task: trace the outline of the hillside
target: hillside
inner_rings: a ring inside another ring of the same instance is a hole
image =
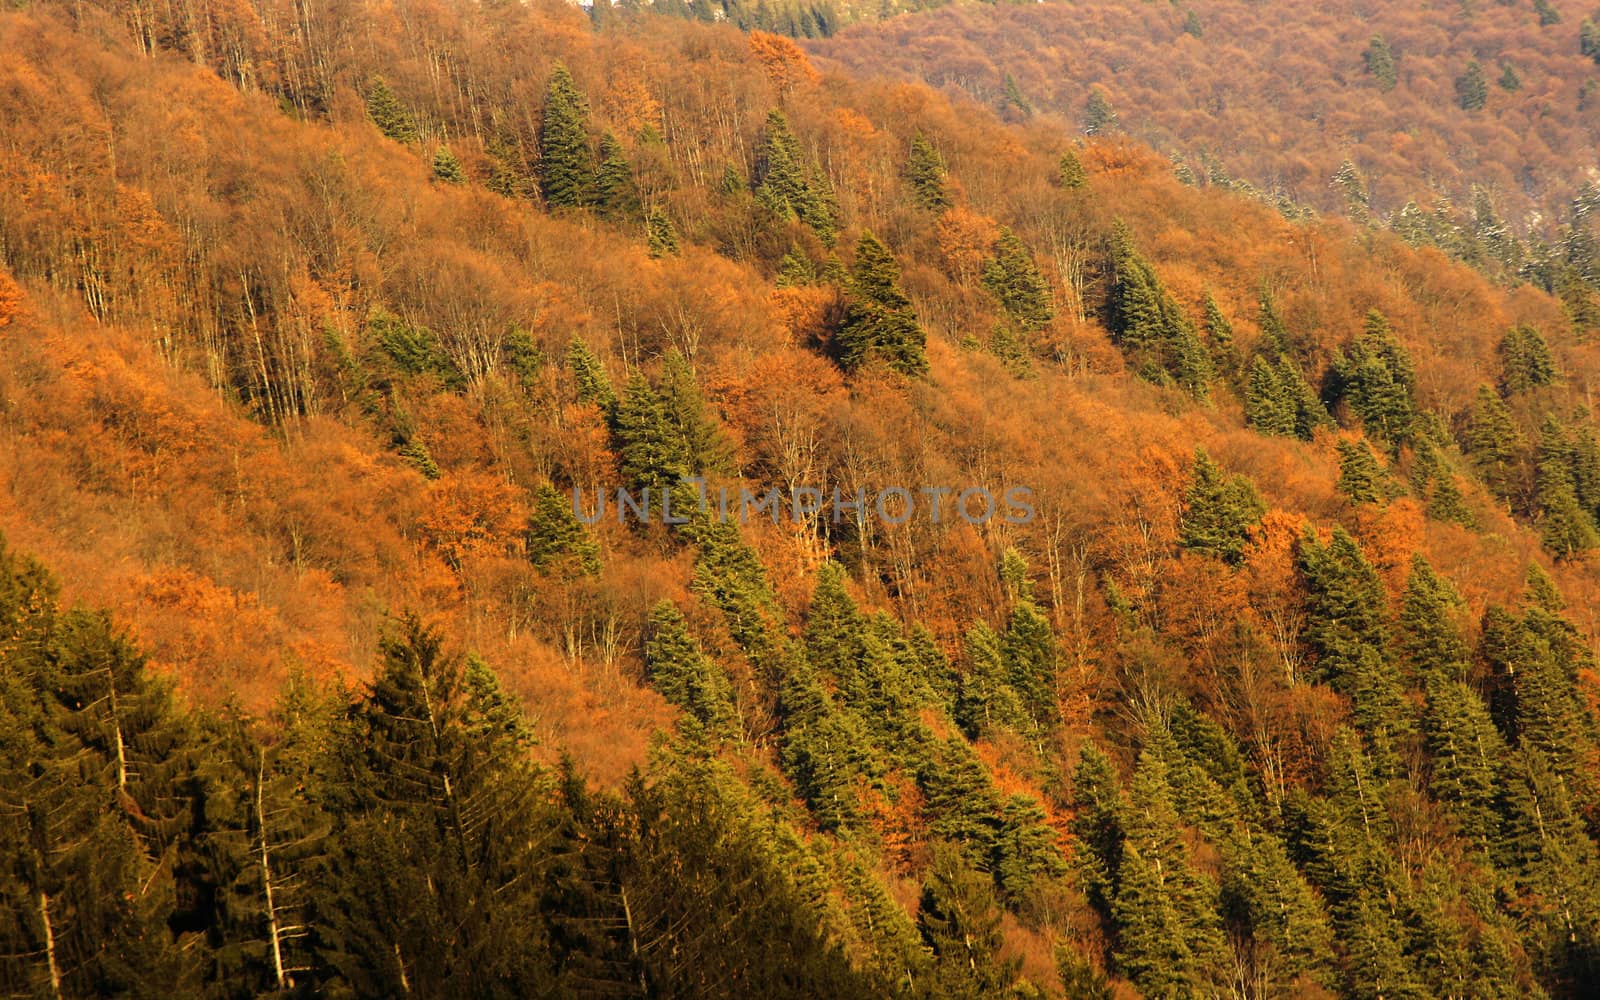
[[[1600,360],[1564,301],[1338,218],[1291,219],[1259,201],[1181,183],[1163,154],[1118,134],[1083,138],[1043,117],[1013,124],[919,84],[820,72],[793,42],[643,14],[600,26],[565,3],[280,5],[35,4],[0,21],[0,533],[0,856],[0,988],[23,995],[1122,996],[1583,996],[1600,969],[1596,678],[1600,448],[1588,406]],[[580,520],[570,494],[651,488],[679,503],[691,474],[715,488],[913,495],[913,517],[842,505],[744,523]],[[923,490],[1029,490],[1032,519],[931,517]]]
[[[1129,0],[1087,0],[1073,3],[962,5],[853,27],[809,49],[852,71],[928,81],[1020,120],[1038,113],[1070,127],[1120,129],[1170,155],[1198,183],[1247,186],[1295,206],[1389,222],[1414,241],[1431,241],[1470,259],[1501,258],[1513,274],[1528,262],[1508,259],[1506,231],[1560,243],[1581,196],[1592,209],[1600,125],[1596,54],[1600,47],[1590,7],[1578,2],[1371,4],[1336,1],[1285,18],[1273,8],[1239,0],[1157,5]],[[1097,91],[1107,105],[1091,117],[1087,105]]]

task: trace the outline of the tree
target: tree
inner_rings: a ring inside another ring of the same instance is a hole
[[[731,736],[736,718],[731,688],[725,674],[703,654],[691,636],[681,613],[670,602],[662,601],[651,611],[644,650],[646,672],[651,684],[669,701],[684,711],[688,719],[711,737]]]
[[[990,887],[992,881],[970,868],[955,849],[942,845],[935,848],[933,863],[923,887],[917,918],[924,940],[937,960],[932,994],[943,996],[1001,996],[1017,977],[1017,962],[1001,959],[999,953],[1002,942],[1001,914]]]
[[[1586,18],[1580,28],[1580,52],[1600,65],[1600,28],[1593,19]]]
[[[1476,59],[1469,61],[1463,74],[1455,80],[1455,89],[1458,106],[1467,111],[1476,111],[1485,108],[1488,96],[1488,84],[1481,66]]]
[[[1184,507],[1179,526],[1179,543],[1185,548],[1210,555],[1236,566],[1242,563],[1253,530],[1266,512],[1266,507],[1250,480],[1242,475],[1226,476],[1204,450],[1197,447],[1191,481],[1184,496]]]
[[[1397,446],[1410,440],[1417,410],[1413,399],[1415,380],[1414,368],[1408,354],[1395,337],[1386,319],[1374,309],[1367,314],[1363,333],[1357,336],[1346,351],[1334,359],[1331,398],[1346,401],[1370,435]]]
[[[1047,325],[1053,316],[1053,303],[1050,290],[1027,248],[1010,229],[1002,230],[983,276],[984,284],[999,302],[1009,317],[1024,330],[1037,330]]]
[[[1423,556],[1414,553],[1399,615],[1398,649],[1419,676],[1455,680],[1464,679],[1470,652],[1455,618],[1464,602],[1449,581],[1435,572]]]
[[[651,258],[656,259],[668,256],[677,256],[679,252],[679,244],[676,230],[670,218],[663,210],[657,208],[650,211],[646,220],[648,253]]]
[[[1364,68],[1378,83],[1380,90],[1387,91],[1393,89],[1398,81],[1396,59],[1387,42],[1382,35],[1373,35],[1363,55]]]
[[[550,484],[542,484],[534,491],[534,502],[525,539],[528,559],[542,572],[558,571],[563,578],[598,574],[600,567],[598,544],[587,533],[578,518],[569,499],[556,491]]]
[[[1081,162],[1075,152],[1069,148],[1062,153],[1058,161],[1057,170],[1057,181],[1063,189],[1070,191],[1080,190],[1087,186],[1088,180],[1087,174]]]
[[[661,397],[641,373],[635,372],[631,377],[622,399],[618,405],[614,422],[619,470],[623,483],[633,488],[650,488],[658,498],[664,495],[661,491],[674,487],[689,473],[689,458],[682,432],[673,426]]]
[[[1393,494],[1394,488],[1386,470],[1381,466],[1364,440],[1341,440],[1338,445],[1340,475],[1335,488],[1357,504],[1382,504],[1387,502]]]
[[[726,474],[734,471],[732,447],[716,422],[708,412],[694,372],[680,351],[672,347],[663,359],[659,389],[667,421],[682,442],[682,452],[689,470],[698,475],[717,473]]]
[[[1247,423],[1262,433],[1311,440],[1317,428],[1332,423],[1325,408],[1297,366],[1290,358],[1283,356],[1275,364],[1258,354],[1252,360],[1245,387],[1245,415]]]
[[[574,336],[569,344],[566,361],[575,383],[577,401],[594,405],[609,416],[616,406],[617,399],[604,366],[582,339]]]
[[[874,360],[880,360],[897,372],[913,377],[925,373],[927,365],[923,352],[926,338],[912,311],[910,301],[899,288],[899,266],[888,249],[869,232],[864,232],[857,244],[855,258],[850,270],[849,297],[844,319],[836,339],[839,362],[848,371],[856,371]]]
[[[905,170],[905,177],[912,190],[916,203],[924,209],[935,212],[942,212],[952,205],[945,187],[945,166],[937,151],[920,130],[914,136]]]
[[[612,134],[607,131],[602,138],[599,150],[599,164],[594,186],[596,208],[601,217],[613,220],[636,220],[642,211],[639,193],[633,177],[632,167],[622,146]]]
[[[1083,121],[1083,131],[1089,135],[1096,135],[1114,129],[1117,125],[1117,115],[1104,91],[1098,85],[1090,88],[1086,103]]]
[[[381,77],[374,77],[369,86],[366,100],[368,116],[384,135],[398,142],[409,144],[418,141],[418,132],[414,119],[385,80]]]
[[[767,116],[757,155],[755,175],[755,193],[757,201],[778,217],[797,219],[812,229],[826,246],[832,246],[836,236],[834,211],[824,183],[814,176],[782,112],[774,109]]]
[[[1522,83],[1519,75],[1512,64],[1505,63],[1502,72],[1497,84],[1505,91],[1513,93],[1521,89]]]
[[[432,169],[434,178],[444,183],[455,185],[463,184],[466,179],[458,160],[446,145],[440,144],[436,150],[432,163]]]
[[[1501,394],[1506,397],[1527,393],[1537,388],[1554,384],[1556,377],[1556,370],[1546,342],[1536,329],[1521,324],[1508,331],[1496,347],[1501,366],[1501,373],[1498,384]]]
[[[595,165],[588,132],[588,106],[566,66],[557,63],[547,84],[538,138],[540,188],[547,205],[552,208],[581,208],[589,206],[594,200]]]
[[[1473,410],[1468,420],[1464,436],[1465,449],[1484,482],[1495,495],[1508,500],[1516,486],[1517,468],[1522,446],[1521,436],[1504,401],[1489,386],[1481,386],[1477,391]]]
[[[1205,398],[1212,373],[1210,360],[1193,327],[1159,279],[1148,261],[1133,247],[1128,230],[1119,224],[1112,233],[1112,283],[1108,311],[1113,340],[1129,356],[1141,376],[1157,383],[1174,381],[1199,400]]]

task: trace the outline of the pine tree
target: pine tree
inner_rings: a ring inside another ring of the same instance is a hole
[[[1436,799],[1445,805],[1461,834],[1480,850],[1488,852],[1498,838],[1500,822],[1497,812],[1500,793],[1498,777],[1507,750],[1482,700],[1472,688],[1445,672],[1430,673],[1426,686],[1427,706],[1422,719],[1425,744],[1430,760],[1429,788]]]
[[[1204,321],[1203,326],[1209,341],[1210,357],[1214,370],[1225,379],[1234,380],[1240,376],[1241,369],[1232,325],[1224,315],[1212,294],[1207,290],[1204,302]]]
[[[464,184],[466,179],[459,162],[447,145],[440,144],[436,150],[432,163],[432,170],[434,178],[443,183],[457,185]]]
[[[755,177],[756,200],[779,218],[794,218],[811,227],[825,245],[832,246],[836,234],[836,224],[831,200],[821,179],[813,177],[797,140],[790,130],[785,116],[778,109],[768,113],[758,153]]]
[[[1398,82],[1396,60],[1393,53],[1386,40],[1380,35],[1373,35],[1363,56],[1363,60],[1366,71],[1375,78],[1381,90],[1386,91],[1393,89]]]
[[[1332,398],[1344,400],[1372,436],[1397,446],[1410,440],[1416,418],[1414,368],[1408,354],[1395,337],[1385,318],[1374,309],[1367,314],[1364,330],[1334,362]]]
[[[1556,371],[1546,342],[1536,329],[1526,326],[1517,326],[1507,332],[1496,349],[1502,366],[1498,385],[1502,395],[1508,397],[1529,392],[1537,388],[1553,384],[1556,378]]]
[[[926,336],[917,322],[909,300],[899,288],[899,267],[892,254],[869,232],[865,232],[857,243],[855,259],[850,271],[849,303],[836,342],[840,364],[848,371],[855,371],[875,360],[881,360],[893,370],[912,377],[926,373],[927,363],[923,353]]]
[[[695,374],[680,351],[673,348],[668,350],[663,360],[659,389],[667,421],[682,441],[682,454],[690,471],[698,475],[732,473],[734,464],[732,447],[716,422],[709,414]]]
[[[1296,410],[1280,378],[1277,368],[1263,356],[1257,355],[1252,359],[1245,388],[1245,421],[1261,433],[1273,436],[1296,436]]]
[[[1197,399],[1205,399],[1213,373],[1208,356],[1193,327],[1143,256],[1133,246],[1127,229],[1119,224],[1114,230],[1112,240],[1112,283],[1108,311],[1113,340],[1131,359],[1142,378],[1159,383],[1174,381]]]
[[[732,735],[736,717],[731,688],[725,674],[703,654],[690,634],[682,614],[670,602],[662,601],[651,611],[644,651],[646,674],[652,685],[669,701],[684,711],[688,719],[713,738]]]
[[[1475,111],[1483,109],[1486,105],[1489,91],[1487,80],[1480,64],[1474,59],[1469,61],[1464,73],[1454,81],[1458,106],[1467,111]]]
[[[945,188],[945,165],[938,153],[922,132],[918,131],[913,139],[905,172],[906,179],[912,190],[914,199],[919,206],[932,212],[942,212],[950,207],[951,202]]]
[[[1008,798],[1002,808],[1002,825],[996,844],[995,873],[1000,886],[1009,899],[1025,898],[1040,880],[1059,878],[1066,874],[1067,867],[1058,845],[1056,832],[1048,825],[1046,814],[1037,801],[1026,795],[1016,794]]]
[[[1104,91],[1099,86],[1091,87],[1086,103],[1083,121],[1083,131],[1089,135],[1095,135],[1112,130],[1117,127],[1117,115]]]
[[[1521,78],[1512,64],[1506,63],[1497,84],[1504,90],[1511,93],[1519,91],[1522,85]]]
[[[1024,330],[1037,330],[1047,325],[1053,316],[1053,304],[1050,290],[1027,248],[1009,228],[1004,228],[995,246],[995,255],[985,267],[983,278],[986,288],[993,294],[1009,317]]]
[[[1197,448],[1191,481],[1184,498],[1184,507],[1179,526],[1179,543],[1185,548],[1211,555],[1233,565],[1242,563],[1252,531],[1266,512],[1266,506],[1248,478],[1242,475],[1225,476],[1204,450]]]
[[[1231,924],[1246,926],[1253,941],[1271,946],[1282,963],[1284,984],[1303,976],[1303,981],[1328,983],[1334,963],[1333,936],[1324,904],[1292,862],[1280,838],[1267,832],[1242,826],[1223,840],[1222,911]]]
[[[1447,523],[1454,523],[1471,530],[1477,530],[1479,525],[1475,516],[1467,505],[1454,476],[1446,470],[1441,472],[1438,476],[1425,511],[1428,517]]]
[[[1352,220],[1361,225],[1365,225],[1371,222],[1370,206],[1370,197],[1365,183],[1354,163],[1346,158],[1332,179],[1331,186],[1343,194],[1347,210]]]
[[[640,372],[636,372],[630,379],[623,397],[616,409],[615,426],[619,472],[624,483],[633,488],[649,488],[658,497],[664,495],[658,491],[673,487],[690,473],[689,458],[682,433],[674,427],[661,397]]]
[[[1494,494],[1502,499],[1510,498],[1517,484],[1517,466],[1522,445],[1520,434],[1504,401],[1489,386],[1481,386],[1477,392],[1473,410],[1468,421],[1464,437],[1465,449],[1484,482]]]
[[[541,191],[547,205],[553,208],[583,208],[593,203],[594,195],[595,163],[588,132],[588,106],[565,66],[557,63],[547,84],[538,139],[540,155],[539,169]]]
[[[1600,530],[1596,526],[1593,513],[1583,502],[1578,464],[1578,450],[1562,425],[1550,416],[1542,428],[1536,464],[1536,483],[1540,514],[1541,537],[1546,549],[1558,558],[1569,559],[1600,546]]]
[[[1361,439],[1339,441],[1338,446],[1340,475],[1336,483],[1336,489],[1358,504],[1385,504],[1394,493],[1394,486],[1386,470],[1382,467],[1365,441]]]
[[[566,361],[575,381],[577,402],[596,405],[608,416],[613,412],[617,404],[616,396],[604,367],[583,340],[574,335],[569,344]]]
[[[1463,679],[1467,669],[1469,650],[1455,618],[1464,602],[1449,581],[1437,573],[1422,555],[1414,553],[1399,616],[1398,649],[1419,676],[1455,680]]]
[[[781,259],[775,279],[775,286],[781,288],[802,287],[815,284],[818,279],[817,270],[811,259],[803,251],[793,246]]]
[[[1001,639],[986,622],[978,621],[965,635],[964,650],[968,666],[961,680],[955,707],[955,719],[968,736],[975,739],[987,735],[1000,728],[1022,731],[1026,729],[1028,717],[1020,696],[1010,682]]]
[[[649,211],[646,220],[648,255],[654,259],[670,256],[677,256],[680,251],[677,232],[669,216],[662,209],[656,208]]]
[[[1600,65],[1600,28],[1593,19],[1585,19],[1580,28],[1580,52]]]
[[[572,503],[549,484],[542,484],[534,491],[534,504],[525,538],[526,549],[530,562],[543,573],[554,572],[564,578],[598,574],[600,566],[598,545],[587,533],[573,509]]]
[[[639,193],[633,177],[632,167],[620,142],[609,131],[602,138],[599,150],[599,164],[594,185],[595,205],[601,217],[613,220],[634,220],[640,217],[642,210]]]
[[[1547,27],[1561,22],[1561,16],[1548,0],[1534,0],[1534,9],[1538,17],[1539,27]]]
[[[1061,154],[1058,163],[1057,179],[1063,189],[1070,191],[1074,191],[1086,188],[1088,181],[1087,174],[1081,162],[1074,151],[1069,148]]]
[[[930,996],[1003,996],[1017,977],[1017,962],[1000,958],[999,952],[1003,941],[1000,912],[990,887],[990,880],[972,869],[956,851],[944,846],[935,848],[933,863],[923,889],[917,917],[924,941],[936,956],[936,970]]]
[[[368,116],[384,135],[398,142],[409,144],[418,141],[418,131],[413,118],[394,92],[382,77],[375,77],[370,83],[366,99]]]

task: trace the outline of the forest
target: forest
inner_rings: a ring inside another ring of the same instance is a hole
[[[1010,121],[1050,118],[1071,132],[1124,132],[1164,152],[1187,183],[1237,190],[1275,205],[1286,214],[1339,213],[1361,225],[1389,228],[1415,245],[1431,245],[1502,278],[1520,278],[1561,293],[1560,265],[1588,261],[1600,175],[1600,13],[1589,4],[1552,0],[1507,0],[1375,5],[1339,0],[1281,18],[1271,7],[1242,0],[1158,4],[1125,0],[1078,0],[1035,4],[959,4],[926,13],[855,25],[809,50],[852,72],[925,81],[991,108]]]
[[[844,69],[856,27],[817,48],[728,19],[562,3],[41,0],[0,9],[0,992],[21,996],[1582,998],[1600,981],[1600,429],[1594,420],[1596,265],[1578,214],[1544,273],[1497,267],[1336,210],[1313,215],[1186,175],[1135,130],[998,111],[923,83]],[[815,488],[830,501],[802,518],[584,521],[572,492],[681,491],[690,478],[737,492]],[[945,485],[1028,491],[1034,518],[888,520],[832,508],[831,496]],[[1104,88],[1118,119],[1163,113],[1162,97]],[[882,21],[873,31],[981,12],[955,8]],[[1483,3],[1473,16],[1495,23],[1522,8]]]

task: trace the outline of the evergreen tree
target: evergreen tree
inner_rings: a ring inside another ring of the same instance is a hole
[[[682,709],[688,718],[713,737],[731,736],[735,722],[735,710],[730,686],[725,674],[701,652],[691,635],[681,613],[670,602],[662,601],[650,613],[644,656],[647,676],[654,687],[670,702]]]
[[[1074,151],[1069,148],[1062,153],[1059,159],[1057,178],[1062,188],[1069,191],[1079,190],[1087,186],[1088,180],[1087,174],[1081,162]]]
[[[1538,17],[1539,27],[1547,27],[1561,22],[1561,16],[1548,0],[1534,0],[1534,9]]]
[[[952,205],[945,187],[945,165],[938,153],[922,132],[918,131],[913,139],[905,172],[906,179],[912,190],[914,199],[919,206],[932,212],[942,212]]]
[[[640,372],[630,378],[625,394],[617,407],[615,420],[616,450],[622,482],[634,488],[649,488],[659,497],[661,491],[674,486],[690,473],[689,458],[682,433],[674,427],[661,397]]]
[[[1115,343],[1129,355],[1141,377],[1158,383],[1175,382],[1199,400],[1205,398],[1212,373],[1210,360],[1193,327],[1145,259],[1133,246],[1125,226],[1117,225],[1112,236],[1112,283],[1109,304],[1109,322]]]
[[[1373,35],[1363,55],[1363,60],[1366,71],[1377,81],[1380,89],[1386,91],[1393,89],[1398,81],[1396,59],[1389,45],[1382,35]]]
[[[870,233],[866,231],[858,242],[854,262],[850,271],[849,298],[843,322],[836,339],[839,361],[846,370],[855,371],[874,360],[880,360],[896,371],[911,377],[926,373],[927,364],[923,353],[926,337],[916,320],[910,301],[899,288],[899,267],[890,251]]]
[[[609,131],[602,138],[599,150],[599,164],[594,185],[596,209],[602,217],[613,220],[634,220],[641,216],[642,209],[639,194],[633,175],[632,167],[620,142]]]
[[[1580,52],[1595,62],[1600,66],[1600,28],[1592,18],[1586,18],[1580,27]]]
[[[1238,356],[1233,328],[1229,320],[1225,317],[1209,290],[1204,299],[1204,329],[1208,337],[1212,366],[1218,374],[1229,380],[1236,380],[1241,373],[1240,361]]]
[[[986,623],[979,621],[966,633],[964,647],[968,668],[961,680],[955,708],[955,719],[968,736],[975,739],[1001,728],[1025,731],[1028,715],[1016,690],[1010,683],[1001,638]]]
[[[1464,602],[1449,581],[1435,572],[1423,556],[1414,553],[1399,616],[1398,649],[1419,676],[1455,680],[1464,679],[1470,652],[1455,618]]]
[[[546,204],[552,208],[583,208],[594,202],[595,163],[588,132],[588,106],[565,66],[557,63],[547,84],[538,138],[540,186]]]
[[[1480,64],[1474,59],[1469,61],[1464,73],[1454,81],[1458,106],[1467,111],[1475,111],[1483,109],[1486,105],[1489,91],[1487,80]]]
[[[1511,93],[1519,91],[1522,85],[1521,78],[1512,64],[1506,63],[1497,84],[1504,90]]]
[[[1083,131],[1088,135],[1096,135],[1115,129],[1118,122],[1118,117],[1107,96],[1101,88],[1094,86],[1090,90],[1086,103],[1083,121]]]
[[[443,183],[458,185],[465,183],[466,179],[459,162],[447,145],[440,144],[435,151],[432,163],[432,170],[434,178]]]
[[[1438,476],[1425,511],[1428,517],[1447,523],[1453,523],[1475,531],[1478,527],[1477,519],[1467,505],[1454,476],[1446,470],[1441,472]]]
[[[1410,440],[1416,418],[1414,399],[1415,373],[1409,355],[1399,343],[1383,316],[1375,310],[1368,313],[1364,330],[1334,362],[1332,396],[1347,403],[1369,434],[1397,446]]]
[[[1553,384],[1556,378],[1556,371],[1546,342],[1536,329],[1526,326],[1517,326],[1506,333],[1497,348],[1501,366],[1499,388],[1502,395],[1508,397],[1529,392],[1537,388]]]
[[[1522,445],[1519,432],[1504,401],[1489,386],[1481,386],[1477,392],[1473,410],[1468,420],[1464,437],[1465,449],[1484,482],[1494,494],[1502,499],[1509,499],[1517,485],[1517,466]]]
[[[382,77],[374,77],[369,86],[366,100],[368,116],[384,135],[398,142],[410,144],[418,140],[418,131],[413,118],[394,92]]]
[[[649,211],[646,220],[648,255],[654,259],[670,256],[677,256],[680,251],[677,232],[669,216],[662,209],[656,208]]]
[[[1443,803],[1460,831],[1478,850],[1490,851],[1499,835],[1498,807],[1500,788],[1497,778],[1507,750],[1482,701],[1473,689],[1443,672],[1430,673],[1426,686],[1427,706],[1423,716],[1423,734],[1431,765],[1429,787],[1434,797]]]
[[[696,377],[682,353],[672,347],[664,356],[659,387],[664,410],[669,424],[682,442],[682,450],[688,469],[694,474],[726,474],[733,471],[733,454],[732,447],[716,422],[709,414]]]
[[[785,116],[777,109],[768,113],[758,153],[755,176],[757,201],[779,218],[794,218],[811,227],[825,245],[832,246],[836,233],[833,206],[823,183],[813,177],[797,140],[790,130]]]
[[[1049,826],[1045,812],[1038,802],[1026,795],[1014,794],[1002,806],[1002,824],[996,846],[995,874],[1000,886],[1009,899],[1025,898],[1040,880],[1059,878],[1066,873],[1067,867],[1058,845],[1056,832]]]
[[[1179,526],[1179,543],[1185,548],[1211,555],[1233,565],[1242,563],[1252,531],[1266,512],[1266,506],[1248,478],[1242,475],[1225,476],[1204,450],[1197,447],[1192,477],[1184,498],[1184,507]]]
[[[917,918],[924,940],[936,957],[935,981],[930,996],[1003,996],[1017,978],[1017,962],[999,957],[1002,941],[1001,914],[990,887],[990,880],[972,869],[955,850],[942,846],[935,849],[933,862],[923,888]]]
[[[1542,429],[1536,464],[1536,483],[1540,515],[1541,537],[1546,549],[1558,558],[1569,559],[1600,546],[1600,532],[1596,526],[1592,509],[1584,503],[1580,490],[1584,484],[1579,478],[1578,451],[1563,427],[1552,417],[1547,419]]]
[[[1340,475],[1336,483],[1336,489],[1358,504],[1385,504],[1394,493],[1394,487],[1386,470],[1381,466],[1368,445],[1361,439],[1339,441],[1338,447]]]
[[[1283,357],[1275,364],[1258,355],[1252,361],[1245,388],[1245,414],[1247,423],[1262,433],[1281,436],[1293,436],[1310,441],[1317,428],[1332,423],[1326,410],[1295,363],[1287,357]]]
[[[1004,228],[996,244],[994,257],[990,259],[984,271],[983,280],[986,287],[996,298],[1008,316],[1023,330],[1037,330],[1047,325],[1053,316],[1053,304],[1050,290],[1027,248],[1009,228]]]
[[[570,500],[549,484],[542,484],[534,491],[534,504],[525,538],[526,550],[530,561],[543,573],[557,572],[563,578],[598,574],[600,566],[598,545],[587,533],[574,511]]]
[[[1347,210],[1352,220],[1361,225],[1365,225],[1371,223],[1370,204],[1370,196],[1365,183],[1354,163],[1348,157],[1342,163],[1332,180],[1331,186],[1343,194]]]
[[[566,361],[575,381],[577,402],[597,405],[608,417],[618,404],[616,396],[604,367],[582,339],[574,336],[569,344]]]

